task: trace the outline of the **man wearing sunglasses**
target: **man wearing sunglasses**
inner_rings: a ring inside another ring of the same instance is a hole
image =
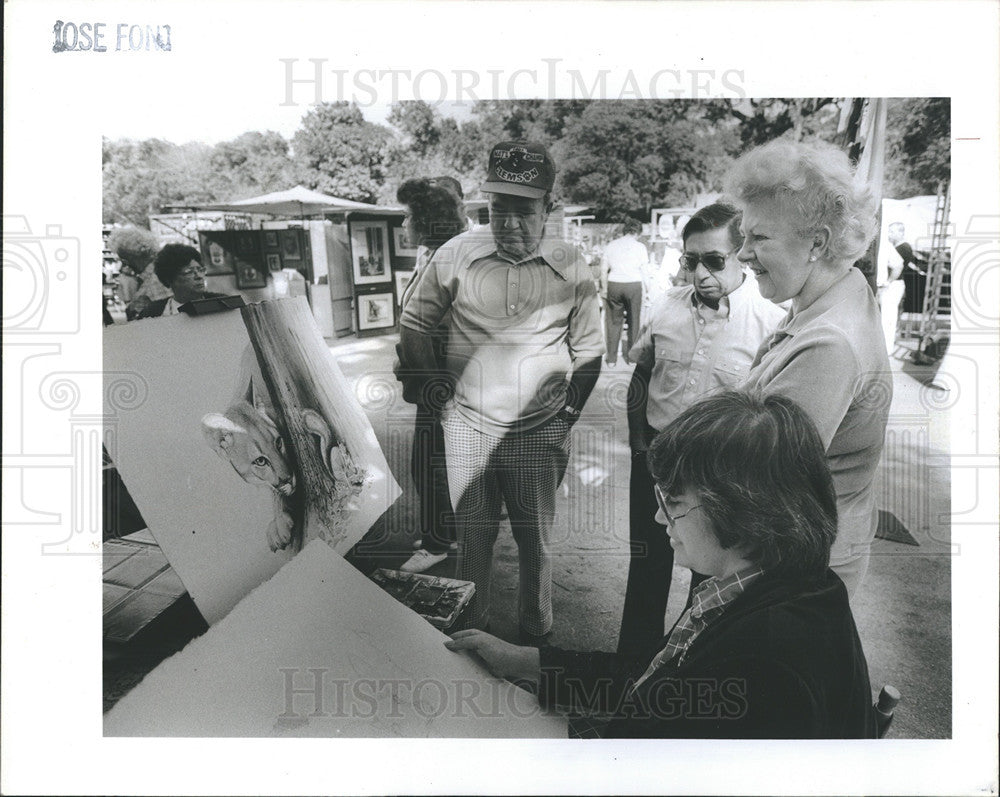
[[[627,414],[632,455],[630,489],[630,563],[618,652],[635,652],[657,642],[664,634],[664,621],[674,556],[663,527],[654,520],[657,508],[654,486],[647,467],[646,452],[652,438],[690,405],[703,396],[736,385],[744,377],[761,342],[777,327],[785,312],[759,295],[755,279],[748,279],[736,255],[743,241],[739,233],[740,215],[736,209],[722,202],[699,209],[683,227],[680,266],[690,283],[670,289],[653,308],[628,357],[636,364],[629,389]]]

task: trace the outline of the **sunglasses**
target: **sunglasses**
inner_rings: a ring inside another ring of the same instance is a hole
[[[717,272],[723,270],[726,266],[727,259],[733,250],[726,254],[712,253],[708,253],[700,255],[694,254],[684,254],[680,256],[679,261],[680,265],[687,271],[695,271],[700,263],[704,264],[707,270],[711,272]]]
[[[658,506],[660,510],[666,518],[668,528],[675,528],[676,521],[686,516],[696,509],[701,508],[702,505],[696,505],[690,508],[681,514],[671,515],[667,509],[667,497],[659,483],[654,483],[654,491]]]

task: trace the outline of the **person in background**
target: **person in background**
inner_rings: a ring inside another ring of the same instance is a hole
[[[431,178],[431,183],[446,189],[452,193],[458,198],[466,223],[464,230],[472,229],[475,225],[474,221],[467,213],[464,204],[464,192],[460,182],[454,177],[445,175]]]
[[[727,193],[743,211],[743,244],[737,256],[754,273],[761,295],[773,302],[792,301],[789,313],[758,351],[743,386],[793,398],[811,416],[826,449],[837,497],[838,532],[829,563],[853,596],[865,574],[878,521],[875,499],[875,478],[885,439],[893,386],[877,303],[864,275],[852,265],[866,250],[876,231],[876,203],[868,185],[856,183],[854,171],[845,153],[829,143],[777,140],[745,153],[734,165],[726,178]]]
[[[899,222],[889,223],[887,231],[887,239],[894,248],[886,258],[887,270],[886,282],[880,287],[878,296],[881,312],[883,333],[887,351],[891,355],[895,349],[895,341],[900,309],[905,293],[905,284],[902,278],[903,272],[909,262],[915,261],[912,249],[905,241],[905,226]]]
[[[416,408],[411,456],[411,477],[417,490],[420,532],[415,553],[400,567],[402,571],[420,573],[445,560],[450,549],[456,548],[456,530],[449,492],[444,440],[439,413],[431,411],[426,403],[418,402]],[[415,179],[405,181],[397,190],[397,200],[408,208],[404,228],[408,239],[417,243],[418,250],[414,273],[401,298],[401,307],[405,309],[427,264],[441,245],[466,229],[467,221],[458,195],[441,183],[442,177],[434,181]],[[447,327],[443,325],[433,330],[435,370],[444,372]],[[409,377],[399,373],[404,380]]]
[[[442,413],[450,490],[459,530],[457,578],[476,582],[476,592],[466,610],[466,624],[480,629],[489,623],[494,546],[499,529],[501,504],[505,502],[519,557],[518,627],[522,640],[543,641],[553,629],[551,561],[548,545],[555,514],[555,495],[568,463],[571,429],[599,377],[603,347],[596,291],[587,265],[577,250],[546,231],[556,167],[544,145],[526,141],[504,141],[491,148],[487,181],[480,189],[490,196],[490,231],[472,230],[445,243],[426,267],[401,315],[401,360],[413,378],[403,391],[425,405],[436,399],[433,331],[444,322],[448,328],[445,377],[454,390]]]
[[[905,227],[902,223],[896,223],[887,230],[887,237],[902,261],[901,279],[904,285],[903,311],[911,313],[922,313],[927,277],[927,264],[926,260],[917,255],[910,244],[905,239],[906,234]]]
[[[637,220],[630,218],[624,222],[622,236],[608,243],[603,254],[602,265],[603,282],[605,286],[605,329],[606,349],[605,362],[610,366],[616,366],[623,322],[628,326],[625,360],[630,363],[627,352],[631,349],[641,324],[641,310],[649,256],[646,247],[637,239],[643,228]]]
[[[683,253],[679,259],[681,269],[692,275],[692,284],[671,288],[652,310],[629,355],[635,364],[628,395],[629,441],[632,455],[629,500],[630,562],[618,648],[619,653],[640,651],[662,637],[674,557],[663,527],[655,521],[656,505],[652,481],[646,459],[649,442],[688,406],[708,393],[735,386],[746,374],[761,342],[775,329],[785,313],[760,295],[754,279],[748,278],[735,254],[743,243],[739,231],[740,213],[730,205],[715,203],[698,210],[682,229]]]
[[[837,527],[836,501],[822,441],[807,413],[784,396],[727,391],[687,407],[653,442],[648,455],[658,503],[657,515],[681,564],[708,575],[669,634],[639,653],[581,653],[551,648],[516,647],[478,630],[457,631],[445,645],[451,651],[475,651],[495,675],[533,685],[543,708],[603,715],[585,733],[576,722],[577,735],[638,738],[875,738],[875,724],[868,668],[843,582],[826,566]]]
[[[690,271],[681,268],[676,270],[673,276],[672,282],[674,286],[678,286],[691,284],[692,275]],[[681,234],[691,217],[685,214],[678,217],[675,224],[675,228],[673,240],[678,244],[681,240]]]
[[[144,283],[150,283],[139,301],[140,306],[148,301],[165,297],[169,293],[156,279],[152,269],[152,262],[160,246],[158,239],[147,229],[132,227],[115,228],[109,237],[108,246],[121,263],[118,294],[128,308],[139,294]],[[139,310],[139,306],[135,306],[127,313],[131,315]]]
[[[171,315],[177,314],[181,305],[194,300],[222,297],[226,294],[208,292],[206,280],[206,268],[202,265],[200,253],[193,247],[181,244],[167,244],[157,254],[153,262],[154,271],[158,280],[170,290],[170,295],[164,298],[146,303],[138,312],[133,315],[133,320]]]
[[[430,178],[431,184],[442,187],[450,191],[460,200],[464,200],[464,192],[460,183],[456,178],[446,175]]]

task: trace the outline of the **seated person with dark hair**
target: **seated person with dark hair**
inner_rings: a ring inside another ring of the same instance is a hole
[[[610,737],[693,738],[874,738],[875,728],[867,666],[843,582],[826,566],[837,528],[836,499],[823,445],[810,417],[794,402],[781,396],[764,397],[733,391],[709,397],[683,411],[653,442],[648,454],[659,508],[656,518],[665,525],[678,563],[710,576],[695,589],[692,604],[665,638],[643,654],[584,653],[513,646],[476,629],[458,632],[445,645],[451,650],[475,650],[495,674],[536,684],[541,706],[609,716],[602,735]]]
[[[154,271],[158,279],[172,292],[172,296],[150,302],[143,307],[135,308],[130,316],[130,320],[177,314],[180,306],[190,301],[211,298],[218,298],[226,295],[207,291],[206,275],[207,269],[201,264],[201,256],[197,249],[183,244],[166,244],[154,258]]]

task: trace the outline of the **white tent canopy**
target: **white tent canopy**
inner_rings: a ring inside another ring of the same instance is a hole
[[[298,185],[290,189],[270,193],[259,196],[227,203],[221,203],[199,206],[199,210],[221,211],[303,217],[317,215],[330,212],[340,212],[405,213],[400,207],[374,205],[328,195]]]

